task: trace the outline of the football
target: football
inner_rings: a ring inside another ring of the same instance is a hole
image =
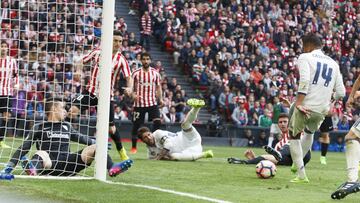
[[[264,161],[260,161],[256,166],[256,173],[259,178],[266,179],[274,177],[276,174],[276,168],[275,164],[268,160],[262,160]]]

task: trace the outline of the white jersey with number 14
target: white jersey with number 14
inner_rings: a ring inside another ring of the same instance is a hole
[[[332,95],[335,91],[335,98],[337,99],[345,96],[345,88],[343,82],[342,76],[340,72],[339,65],[331,58],[327,56],[319,49],[313,51],[308,53],[304,53],[300,55],[296,63],[300,73],[300,78],[299,82],[298,93],[307,95],[306,96],[303,102],[304,106],[315,112],[325,114],[329,111]]]

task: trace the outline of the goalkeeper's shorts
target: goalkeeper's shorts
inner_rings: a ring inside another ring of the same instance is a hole
[[[57,160],[52,158],[54,157],[50,155],[50,157],[52,161],[52,169],[46,170],[41,173],[41,175],[62,176],[74,176],[78,173],[83,170],[87,167],[91,165],[91,163],[86,164],[82,161],[81,156],[81,154],[83,150],[81,150],[75,153],[65,154],[61,154]]]

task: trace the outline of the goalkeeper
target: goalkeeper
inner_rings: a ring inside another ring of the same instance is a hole
[[[32,145],[36,143],[37,151],[30,160],[24,160],[22,164],[26,173],[30,175],[73,176],[90,165],[94,159],[96,146],[95,141],[87,136],[81,134],[73,129],[70,123],[63,122],[67,113],[64,107],[64,103],[58,99],[47,100],[45,107],[48,120],[41,123],[35,124],[32,130],[19,148],[15,152],[6,167],[1,173],[11,173],[17,164],[30,150]],[[109,155],[107,158],[107,168],[110,176],[115,176],[127,170],[132,164],[132,160],[128,160],[115,164],[114,165]],[[76,142],[87,146],[79,151],[74,153],[70,152],[70,141]]]
[[[161,130],[157,130],[153,133],[151,133],[149,128],[145,127],[139,128],[138,133],[138,137],[147,145],[148,149],[148,155],[149,159],[166,160],[191,161],[196,160],[202,158],[212,158],[214,153],[210,150],[202,152],[201,137],[197,130],[191,125],[196,119],[198,113],[201,107],[205,105],[205,103],[203,100],[193,99],[188,99],[187,104],[192,107],[192,108],[187,115],[184,121],[181,125],[182,131],[175,133],[167,131]]]

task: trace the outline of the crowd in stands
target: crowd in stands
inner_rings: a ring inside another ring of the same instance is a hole
[[[194,84],[201,90],[205,90],[211,111],[223,113],[225,121],[232,122],[238,126],[262,126],[266,127],[270,125],[274,106],[279,98],[283,98],[293,102],[296,96],[299,73],[295,65],[296,59],[302,52],[301,38],[304,34],[312,32],[321,37],[324,46],[323,51],[339,63],[348,94],[360,71],[360,3],[356,1],[346,1],[342,0],[334,1],[306,0],[295,1],[289,0],[280,1],[230,0],[197,1],[191,0],[130,0],[130,5],[137,5],[140,19],[144,20],[150,13],[152,28],[152,33],[163,45],[164,49],[174,55],[174,64],[182,67],[184,72],[191,76]],[[343,102],[335,103],[332,113],[334,129],[347,130],[358,117],[358,110],[353,111],[346,109]],[[134,10],[129,13],[134,15]]]
[[[129,33],[123,17],[117,17],[114,28],[124,33],[123,52],[133,70],[141,67],[140,53],[151,50],[149,43],[151,35],[162,43],[165,51],[174,55],[174,64],[182,67],[183,71],[191,77],[193,82],[208,101],[211,112],[219,112],[227,122],[231,122],[239,126],[270,126],[275,104],[279,98],[284,98],[292,102],[296,98],[298,74],[295,64],[297,56],[301,53],[301,36],[309,32],[315,32],[322,38],[325,52],[339,62],[348,94],[360,71],[360,7],[357,1],[352,2],[340,0],[336,1],[332,13],[325,9],[324,1],[303,0],[297,1],[216,0],[205,1],[183,0],[130,0],[130,14],[139,16],[141,36],[139,40],[134,33]],[[82,56],[100,44],[102,4],[101,0],[88,1],[84,0],[50,1],[15,1],[3,0],[1,4],[1,29],[0,38],[9,44],[11,56],[18,58],[20,86],[14,101],[13,114],[20,118],[37,116],[42,117],[44,113],[43,102],[45,98],[58,94],[68,101],[77,96],[86,85],[90,77],[91,65],[84,65],[81,60]],[[176,78],[167,78],[161,61],[154,61],[154,66],[163,76],[164,107],[162,113],[163,122],[181,122],[186,111],[185,102],[187,98],[186,93],[177,82]],[[334,104],[332,116],[335,129],[346,130],[358,116],[358,110],[352,111],[345,108],[342,102]],[[122,120],[131,119],[131,101],[123,97],[120,87],[114,95],[117,106],[115,116]],[[92,107],[86,115],[96,115],[96,109]],[[123,85],[121,79],[118,86]]]

